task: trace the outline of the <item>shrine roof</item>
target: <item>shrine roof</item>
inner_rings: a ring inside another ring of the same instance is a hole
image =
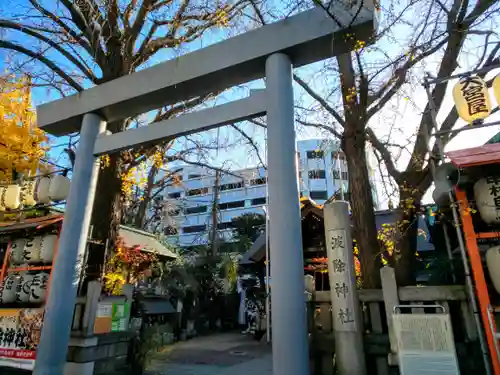
[[[52,213],[47,215],[39,217],[24,219],[17,221],[10,221],[0,222],[0,233],[8,233],[17,231],[21,230],[32,229],[39,229],[59,222],[63,220],[63,215],[59,214],[54,214]]]
[[[446,155],[450,160],[454,164],[458,167],[462,168],[485,165],[494,164],[500,164],[500,143],[492,143],[477,147],[447,152]]]

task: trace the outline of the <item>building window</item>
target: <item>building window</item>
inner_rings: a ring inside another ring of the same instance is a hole
[[[340,172],[337,170],[332,170],[332,175],[334,179],[340,179]]]
[[[251,200],[251,204],[252,206],[259,205],[265,205],[266,203],[266,198],[264,197],[262,198],[256,198]]]
[[[192,189],[187,191],[186,195],[189,196],[194,196],[206,194],[208,193],[208,188],[204,187],[206,188]]]
[[[266,184],[267,180],[266,177],[262,177],[258,178],[250,180],[250,185],[254,186],[255,185],[262,185]]]
[[[324,200],[328,199],[328,195],[327,191],[310,191],[310,198],[314,200]]]
[[[189,174],[188,177],[188,179],[193,179],[200,178],[201,176],[201,174]]]
[[[309,179],[325,179],[326,177],[325,170],[312,170],[308,172]]]
[[[184,209],[185,214],[192,214],[203,213],[207,212],[207,206],[196,206],[192,207],[188,207]]]
[[[344,171],[343,173],[342,171],[342,179],[344,180],[348,180],[348,173]]]
[[[345,156],[343,152],[338,152],[334,151],[333,153],[332,151],[332,160],[337,160],[337,159],[341,160],[345,160]]]
[[[234,202],[222,203],[218,205],[219,210],[224,210],[236,208],[240,208],[245,206],[245,201],[236,201]]]
[[[315,150],[313,151],[307,151],[307,159],[320,159],[324,157],[324,152],[321,150]]]
[[[206,225],[196,225],[194,226],[188,226],[183,228],[183,232],[184,234],[197,233],[202,232],[206,230]]]
[[[173,199],[177,199],[181,197],[181,192],[173,192],[168,194],[168,198]]]
[[[244,182],[236,182],[232,183],[228,183],[220,186],[219,189],[221,191],[238,189],[239,188],[243,188],[244,186]]]
[[[219,230],[232,229],[234,226],[232,222],[224,222],[222,223],[218,223],[217,225],[217,229]]]
[[[164,229],[164,234],[167,235],[176,235],[178,232],[177,228],[176,228],[172,226],[166,226]]]

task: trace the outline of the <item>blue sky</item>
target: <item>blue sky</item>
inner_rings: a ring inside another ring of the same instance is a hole
[[[402,123],[398,130],[391,133],[392,140],[403,142],[410,136],[420,118],[420,113],[425,103],[425,92],[417,85],[407,87],[402,90],[403,98],[399,97],[389,104],[370,124],[382,138],[389,130],[388,123]],[[239,29],[213,30],[206,33],[203,38],[181,49],[162,50],[141,69],[150,66],[184,53],[215,43],[251,25],[242,25]],[[312,83],[316,90],[324,95],[330,94],[330,88],[338,86],[338,75],[324,72],[325,65],[330,69],[335,66],[330,60],[298,70],[299,75]],[[208,156],[211,163],[220,164],[224,163],[226,167],[239,168],[257,164],[258,160],[255,155],[249,155],[249,149],[236,149],[221,150]],[[387,55],[396,56],[406,47],[405,36],[410,34],[413,27],[411,23],[397,27],[397,39],[386,38],[376,45]],[[483,143],[500,129],[496,128],[474,130],[474,137],[469,134],[460,135],[450,144],[449,149],[475,146]],[[217,131],[210,131],[200,136],[204,142],[219,140],[219,144],[234,140],[236,134],[225,127]],[[263,82],[255,82],[227,92],[217,99],[217,103],[231,100],[246,95],[250,88],[263,87]],[[7,2],[7,17],[25,17],[30,15],[22,11],[27,4],[28,0],[2,0]],[[34,90],[33,97],[35,104],[54,100],[59,96],[54,92],[42,88]],[[265,134],[262,129],[250,125],[243,128],[263,150]],[[310,108],[315,104],[301,89],[296,89],[296,100],[304,107]],[[301,127],[297,129],[297,138],[302,139],[320,136],[319,132],[313,129]],[[474,58],[465,53],[462,57],[460,70],[464,71],[471,68]],[[382,55],[374,49],[365,61],[370,64],[376,64]],[[0,50],[0,62],[2,70],[12,57],[4,51]],[[433,71],[436,67],[436,60],[427,60],[420,70]],[[483,41],[483,37],[474,37],[469,43],[468,50],[473,50]],[[283,13],[280,0],[269,3],[274,13]],[[320,110],[309,118],[319,121],[330,121]],[[58,63],[62,63],[63,59],[53,53],[47,53]],[[45,0],[44,3],[51,9],[55,9],[54,0]],[[30,41],[24,37],[16,37],[20,43],[28,45]],[[397,166],[403,167],[407,161],[403,154]],[[57,145],[67,143],[67,138],[61,138],[56,141]],[[445,107],[451,108],[452,103],[450,94]],[[60,153],[61,148],[54,148],[54,157]],[[39,69],[39,65],[30,64],[31,69]],[[389,4],[390,0],[382,1],[382,6]],[[387,21],[382,13],[382,25]],[[404,1],[393,7],[404,6]],[[336,93],[331,102],[337,102]],[[175,148],[179,149],[183,145],[179,143]],[[64,157],[58,162],[65,163]],[[10,38],[14,34],[7,34]],[[206,105],[215,104],[211,102]]]

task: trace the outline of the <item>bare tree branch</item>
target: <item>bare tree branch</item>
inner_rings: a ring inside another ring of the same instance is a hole
[[[381,110],[393,97],[401,88],[406,81],[407,74],[410,69],[422,60],[440,50],[446,43],[446,38],[433,47],[416,57],[412,55],[401,68],[396,69],[395,74],[382,89],[379,93],[374,95],[374,99],[380,98],[376,103],[376,104],[369,109],[367,117],[370,118]]]
[[[331,126],[324,124],[314,122],[305,121],[300,119],[296,119],[297,122],[304,126],[312,127],[324,130],[340,140],[343,136]]]
[[[53,48],[67,59],[73,64],[90,80],[95,83],[97,79],[91,70],[90,70],[58,44],[50,39],[39,33],[33,30],[28,26],[21,25],[7,20],[0,20],[0,29],[3,28],[17,30],[27,35],[34,37],[39,40],[47,44]]]
[[[315,91],[304,81],[297,75],[293,73],[293,77],[296,82],[313,98],[326,110],[330,113],[339,124],[343,127],[345,126],[345,121],[332,106],[330,106],[328,102],[319,94]]]
[[[401,183],[401,174],[396,167],[391,154],[387,147],[378,139],[374,132],[370,127],[366,127],[366,131],[367,139],[370,143],[378,152],[381,156],[388,171],[392,178],[399,184]]]
[[[20,45],[15,44],[4,40],[0,40],[0,48],[12,50],[23,54],[34,59],[39,61],[45,65],[50,69],[56,73],[68,83],[73,88],[78,91],[83,91],[83,87],[79,84],[59,67],[53,62],[47,58],[42,54],[36,53]]]
[[[246,132],[236,125],[234,124],[229,125],[238,132],[245,138],[247,142],[255,151],[260,163],[263,167],[266,171],[267,169],[267,165],[265,161],[261,157],[259,149],[257,145],[254,141]]]

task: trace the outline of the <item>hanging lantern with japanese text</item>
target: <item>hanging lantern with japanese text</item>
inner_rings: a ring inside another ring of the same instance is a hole
[[[500,224],[500,176],[488,176],[476,182],[474,186],[474,194],[476,202],[476,205],[482,220],[487,224],[492,225]]]
[[[494,94],[498,105],[500,106],[500,74],[498,74],[493,81],[493,86],[492,84]]]
[[[456,108],[460,117],[468,123],[471,124],[481,123],[491,112],[491,103],[487,86],[483,79],[477,76],[469,76],[460,79],[453,89],[453,96]]]
[[[496,246],[487,250],[486,253],[485,258],[488,272],[494,288],[500,294],[500,246]]]

